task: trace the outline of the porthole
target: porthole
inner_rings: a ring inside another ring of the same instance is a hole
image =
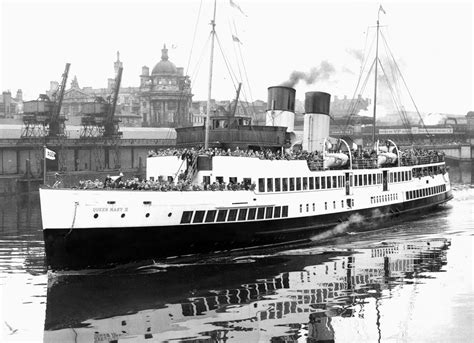
[[[122,213],[121,216],[121,218],[124,218],[125,217],[125,213]]]
[[[168,212],[168,217],[171,217],[172,215],[171,211],[169,214]]]
[[[96,219],[97,219],[99,215],[96,213],[95,213],[93,217]]]
[[[147,219],[150,215],[150,213],[146,213],[145,216]]]

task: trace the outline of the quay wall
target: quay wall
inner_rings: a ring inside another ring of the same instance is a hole
[[[36,189],[42,184],[44,163],[43,156],[43,147],[46,143],[48,148],[56,152],[56,160],[46,160],[47,170],[47,180],[53,178],[56,171],[62,175],[64,181],[70,183],[65,178],[71,178],[71,184],[66,186],[74,185],[73,180],[77,175],[76,183],[81,179],[89,179],[94,180],[109,174],[113,175],[122,172],[126,175],[145,175],[145,167],[147,155],[150,150],[171,147],[175,146],[175,139],[131,139],[109,140],[91,139],[87,140],[79,139],[50,139],[46,141],[42,139],[32,139],[28,140],[16,139],[0,139],[0,194],[12,194]]]

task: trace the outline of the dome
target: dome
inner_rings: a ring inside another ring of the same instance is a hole
[[[162,50],[162,52],[161,61],[156,64],[152,71],[152,75],[155,74],[177,74],[177,70],[175,65],[171,62],[168,59],[168,50],[165,44]]]

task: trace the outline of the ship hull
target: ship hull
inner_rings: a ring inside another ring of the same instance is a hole
[[[430,197],[397,203],[379,207],[312,216],[263,221],[226,223],[210,225],[195,225],[145,226],[103,228],[85,228],[78,230],[63,228],[43,229],[48,268],[56,270],[96,268],[151,259],[157,259],[230,250],[245,249],[295,242],[302,242],[317,239],[317,235],[342,223],[351,222],[351,216],[358,214],[358,225],[367,225],[381,220],[385,222],[388,218],[399,217],[420,212],[425,212],[431,208],[446,202],[452,198],[451,190]]]

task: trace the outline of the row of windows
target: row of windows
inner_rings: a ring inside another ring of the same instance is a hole
[[[299,191],[304,190],[340,188],[344,186],[344,176],[323,176],[321,177],[313,177],[279,178],[258,178],[258,188],[259,192]]]
[[[269,207],[248,208],[215,210],[201,211],[184,211],[181,220],[180,224],[199,223],[229,222],[238,221],[254,220],[262,219],[283,218],[288,217],[288,206],[267,206]]]
[[[376,196],[372,196],[371,199],[371,204],[380,203],[390,201],[398,200],[398,194],[394,193],[392,194],[387,194]]]
[[[313,202],[311,207],[310,204],[303,205],[305,204],[300,204],[300,213],[301,213],[305,212],[304,211],[305,208],[306,212],[310,212],[310,210],[311,208],[314,213],[316,210],[315,202],[314,204]],[[350,208],[354,206],[354,200],[352,199],[346,199],[347,207]],[[336,209],[337,202],[333,200],[332,204],[333,209]],[[328,202],[324,202],[324,209],[327,210],[328,210]],[[344,200],[341,200],[341,208],[345,208],[345,204]]]
[[[410,181],[412,178],[412,173],[408,171],[403,171],[399,172],[391,172],[390,175],[389,179],[391,183],[396,182],[394,183],[399,182]]]
[[[322,176],[320,177],[307,177],[285,178],[259,178],[258,187],[259,192],[279,192],[307,190],[330,189],[341,188],[345,186],[346,178],[343,176]],[[382,184],[383,178],[381,173],[372,173],[368,174],[358,174],[350,177],[350,186],[361,186]],[[401,171],[399,172],[391,172],[389,176],[389,180],[391,183],[398,182],[410,181],[412,176],[410,171]]]
[[[382,184],[382,174],[378,174],[372,173],[374,174],[364,174],[354,175],[354,186],[360,186],[371,185]]]
[[[417,190],[409,191],[406,192],[406,196],[407,200],[409,200],[441,193],[446,191],[446,185],[442,185],[438,186],[434,186],[422,189]]]

